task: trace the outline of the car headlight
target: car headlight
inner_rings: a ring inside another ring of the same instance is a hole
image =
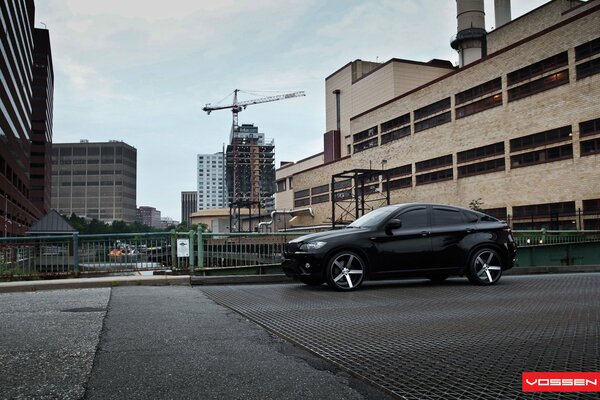
[[[317,250],[323,247],[326,243],[327,242],[321,241],[316,241],[314,242],[310,242],[304,243],[298,248],[302,251],[312,251]]]

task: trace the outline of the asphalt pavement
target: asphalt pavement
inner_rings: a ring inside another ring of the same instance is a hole
[[[211,301],[199,289],[183,286],[128,286],[123,287],[43,291],[0,294],[0,398],[9,399],[260,399],[384,399],[387,395],[335,368],[331,363],[287,343],[236,313]]]

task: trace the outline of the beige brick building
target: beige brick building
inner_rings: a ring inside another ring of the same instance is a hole
[[[491,214],[510,221],[516,229],[600,229],[600,1],[576,2],[568,0],[555,0],[488,33],[485,40],[487,56],[459,68],[439,60],[426,63],[394,59],[382,64],[353,61],[326,78],[326,142],[323,162],[315,164],[315,157],[276,170],[277,187],[276,204],[277,209],[312,208],[314,216],[304,212],[296,222],[300,225],[316,225],[349,220],[377,206],[378,202],[368,203],[355,213],[333,212],[332,197],[338,205],[348,199],[349,192],[355,198],[384,198],[388,188],[391,203],[425,201],[465,206],[480,199],[481,207]],[[332,175],[356,169],[382,170],[373,176],[363,175],[364,183],[358,179],[332,186]],[[280,183],[292,179],[294,188]]]

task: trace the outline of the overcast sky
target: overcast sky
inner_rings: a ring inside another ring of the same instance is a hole
[[[322,151],[322,135],[325,131],[324,78],[354,59],[384,62],[394,57],[422,61],[438,58],[457,62],[457,54],[449,45],[451,36],[456,33],[456,4],[454,0],[251,0],[36,0],[36,26],[50,31],[55,76],[53,141],[57,143],[71,142],[120,140],[137,148],[137,205],[156,207],[164,216],[180,220],[180,191],[196,190],[196,154],[219,152],[229,137],[232,119],[228,109],[207,114],[201,108],[207,103],[231,103],[233,89],[257,92],[259,96],[239,95],[241,101],[287,91],[305,90],[307,96],[250,106],[239,115],[239,123],[254,123],[269,138],[275,139],[277,168],[281,161],[294,161]],[[542,0],[512,0],[512,17],[516,18],[546,2]],[[493,0],[486,0],[486,29],[494,25]]]

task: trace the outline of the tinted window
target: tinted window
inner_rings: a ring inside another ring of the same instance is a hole
[[[450,209],[443,209],[433,208],[433,226],[439,226],[458,225],[464,223],[463,217],[459,211]]]
[[[427,211],[424,207],[420,209],[414,209],[401,214],[397,217],[402,221],[402,229],[410,229],[428,227],[427,215]]]

